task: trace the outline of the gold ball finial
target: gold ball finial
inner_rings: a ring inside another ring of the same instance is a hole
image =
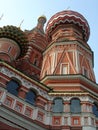
[[[45,24],[46,22],[46,16],[43,15],[38,18],[38,22]]]

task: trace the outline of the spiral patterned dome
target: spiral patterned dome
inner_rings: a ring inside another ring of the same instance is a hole
[[[82,31],[84,40],[87,41],[88,41],[90,33],[90,29],[89,25],[87,21],[80,13],[74,11],[68,10],[63,11],[59,12],[52,16],[48,22],[46,27],[46,31],[47,37],[51,37],[51,34],[55,27],[61,24],[73,24],[78,26]]]
[[[0,38],[6,38],[14,40],[19,46],[21,50],[21,56],[22,56],[26,53],[27,49],[27,44],[26,43],[28,42],[27,38],[25,34],[22,30],[19,30],[21,29],[15,26],[9,25],[11,26],[8,25],[6,26],[5,26],[1,28],[0,29]]]

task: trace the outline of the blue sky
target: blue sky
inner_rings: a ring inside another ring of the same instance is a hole
[[[30,30],[36,26],[37,22],[37,18],[42,15],[45,15],[47,19],[47,21],[49,20],[51,16],[60,11],[68,9],[76,11],[82,14],[87,20],[90,26],[90,37],[88,41],[88,43],[94,52],[94,70],[96,78],[97,84],[98,82],[98,70],[97,63],[98,57],[97,59],[98,53],[98,39],[97,41],[98,33],[98,0],[0,0],[0,15],[1,17],[3,13],[3,16],[1,20],[0,21],[0,27],[7,25],[10,25],[19,26],[22,20],[24,20],[21,26],[21,29],[24,30],[26,30],[24,29]]]

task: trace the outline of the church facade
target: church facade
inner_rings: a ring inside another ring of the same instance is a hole
[[[64,10],[53,15],[47,23],[46,27],[44,32],[44,25],[46,22],[46,17],[44,16],[39,17],[37,25],[31,30],[27,30],[23,31],[19,28],[15,26],[10,25],[6,26],[0,28],[0,130],[98,130],[98,85],[96,82],[94,73],[93,69],[94,65],[94,59],[92,50],[87,42],[89,38],[90,32],[90,28],[88,23],[86,19],[80,13],[70,10]]]

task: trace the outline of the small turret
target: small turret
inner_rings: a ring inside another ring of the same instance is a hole
[[[38,22],[36,26],[37,27],[35,27],[31,30],[26,30],[25,32],[27,36],[29,41],[28,44],[28,49],[26,54],[22,60],[21,58],[21,62],[17,62],[20,64],[16,67],[31,77],[33,77],[34,79],[34,77],[38,79],[39,78],[42,64],[42,57],[43,59],[42,53],[45,49],[47,44],[46,43],[46,37],[44,33],[44,25],[46,21],[46,17],[45,16],[41,16],[38,18]],[[26,73],[25,71],[26,69]]]

